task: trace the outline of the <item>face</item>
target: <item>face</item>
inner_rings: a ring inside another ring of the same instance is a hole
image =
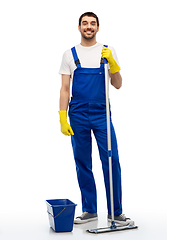
[[[96,35],[96,34],[99,30],[99,26],[98,28],[96,18],[92,17],[85,16],[82,18],[81,25],[82,26],[78,26],[79,30],[81,34],[84,39],[89,40],[93,39]]]

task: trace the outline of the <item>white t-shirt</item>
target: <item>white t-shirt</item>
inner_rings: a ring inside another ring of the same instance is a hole
[[[85,47],[80,44],[79,44],[75,46],[77,54],[81,64],[81,67],[86,68],[99,68],[100,66],[102,47],[103,49],[103,44],[99,43],[96,43],[96,44],[90,47]],[[61,65],[59,72],[61,74],[70,75],[72,76],[75,69],[77,68],[74,62],[74,61],[71,49],[68,50],[64,52]],[[108,47],[112,52],[113,57],[119,66],[119,62],[115,51],[113,47],[108,46]]]

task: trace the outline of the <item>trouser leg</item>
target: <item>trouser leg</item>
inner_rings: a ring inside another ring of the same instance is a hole
[[[78,113],[74,119],[74,117],[70,117],[70,123],[74,133],[71,137],[72,144],[75,162],[76,164],[77,177],[81,193],[82,199],[82,210],[83,212],[96,213],[97,211],[97,202],[96,187],[94,178],[92,170],[92,146],[91,131],[89,127],[88,126],[88,121],[87,123],[85,119],[79,119]]]
[[[114,204],[114,215],[120,215],[122,212],[122,200],[121,179],[121,170],[119,160],[118,152],[117,141],[114,129],[112,122],[111,123],[111,138],[112,158],[112,164],[113,184]],[[107,146],[107,135],[106,122],[104,119],[104,123],[100,125],[100,129],[98,129],[94,130],[94,134],[96,139],[102,164],[104,179],[106,191],[107,200],[108,214],[111,214],[110,190],[109,173],[108,149]]]

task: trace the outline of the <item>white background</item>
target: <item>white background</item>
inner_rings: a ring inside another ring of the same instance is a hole
[[[97,36],[98,42],[111,45],[115,48],[122,69],[123,85],[120,90],[110,89],[113,122],[115,127],[118,141],[123,183],[123,209],[127,216],[132,217],[140,227],[140,232],[135,233],[134,239],[166,239],[166,218],[167,206],[172,206],[173,200],[172,195],[168,195],[168,187],[173,180],[173,166],[174,126],[173,122],[174,108],[173,84],[175,79],[173,68],[174,64],[174,20],[173,1],[152,0],[142,1],[138,0],[78,1],[39,0],[19,1],[1,0],[0,5],[0,146],[0,159],[1,163],[0,172],[1,193],[0,206],[0,239],[14,238],[25,239],[29,236],[33,239],[49,239],[55,236],[54,234],[48,235],[49,228],[46,210],[45,199],[68,198],[77,204],[76,215],[81,213],[81,198],[77,182],[70,138],[61,134],[58,114],[59,106],[59,91],[61,84],[61,78],[58,73],[64,51],[81,42],[78,30],[78,20],[80,15],[87,11],[93,11],[98,15],[100,22],[100,30]],[[107,216],[106,204],[101,167],[96,144],[93,138],[93,164],[98,193],[98,212]],[[150,228],[145,228],[152,220],[152,226],[156,225],[156,230],[149,234]],[[61,235],[70,238],[76,235]],[[170,207],[169,212],[172,216],[172,208]],[[174,192],[172,186],[169,193]],[[125,236],[120,233],[121,239]],[[47,233],[41,236],[41,232]],[[76,228],[74,234],[78,233]]]

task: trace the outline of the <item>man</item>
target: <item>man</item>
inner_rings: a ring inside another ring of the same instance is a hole
[[[99,19],[94,13],[88,12],[81,15],[79,19],[79,24],[78,29],[81,34],[81,43],[64,53],[60,70],[62,77],[62,86],[60,92],[60,120],[62,133],[71,137],[72,144],[76,166],[77,176],[82,198],[82,215],[75,219],[73,223],[84,223],[98,219],[97,210],[97,201],[96,188],[92,168],[92,159],[91,155],[92,149],[91,133],[92,131],[96,139],[99,151],[104,177],[106,192],[108,212],[108,221],[111,221],[110,191],[109,182],[109,169],[108,160],[107,137],[106,111],[105,92],[105,86],[104,65],[103,58],[107,58],[109,65],[109,75],[113,86],[118,90],[122,85],[122,78],[120,74],[120,69],[117,57],[115,51],[112,47],[105,47],[96,41],[96,35],[99,30]],[[114,207],[115,222],[122,225],[126,225],[133,222],[122,213],[121,186],[121,172],[118,154],[117,141],[113,125],[111,120],[112,163],[113,175]],[[67,113],[69,105],[69,110],[70,126],[67,121]],[[70,102],[70,85],[72,79],[72,96]]]

